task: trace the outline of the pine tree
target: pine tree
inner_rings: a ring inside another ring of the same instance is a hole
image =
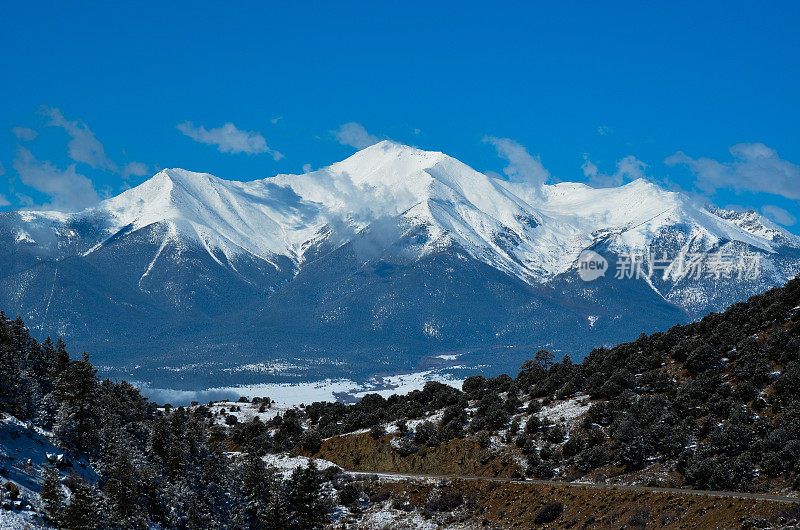
[[[66,369],[70,362],[70,356],[66,350],[66,346],[62,338],[60,336],[56,343],[53,361],[50,367],[50,377],[54,382]]]
[[[289,515],[285,498],[277,488],[276,488],[272,495],[263,524],[264,530],[283,530],[289,526]]]
[[[139,500],[139,494],[137,490],[137,473],[128,456],[128,450],[118,441],[113,449],[114,459],[106,474],[106,482],[103,488],[111,517],[120,528],[145,528],[146,526]]]
[[[555,357],[552,353],[547,350],[543,349],[536,352],[534,359],[546,372],[553,364]]]
[[[249,527],[266,527],[270,518],[270,511],[273,495],[276,491],[274,474],[270,473],[260,458],[254,454],[248,453],[244,458],[239,471],[240,473],[243,496],[241,515],[242,523]]]
[[[97,489],[87,484],[79,483],[75,488],[69,503],[63,512],[63,516],[59,526],[65,530],[92,530],[104,527],[102,513],[102,506],[101,497]]]
[[[59,477],[58,471],[54,465],[49,464],[46,469],[45,475],[40,494],[46,516],[54,526],[58,526],[64,509],[65,495]]]
[[[307,529],[320,528],[326,523],[328,510],[322,494],[322,481],[321,476],[313,460],[309,460],[306,468],[297,467],[290,478],[290,502],[292,523],[299,528]]]
[[[61,442],[68,447],[74,447],[77,451],[82,452],[93,449],[97,443],[96,428],[98,416],[99,384],[96,375],[96,370],[89,361],[88,355],[84,354],[83,359],[70,362],[67,366],[59,375],[55,382],[54,390],[52,394],[54,399],[59,404],[59,409],[54,427],[54,432]]]
[[[38,386],[32,378],[27,365],[27,350],[32,346],[33,342],[21,320],[9,321],[3,316],[0,320],[0,382],[0,411],[7,412],[21,419],[29,419],[33,414],[36,402],[35,397],[32,393]]]

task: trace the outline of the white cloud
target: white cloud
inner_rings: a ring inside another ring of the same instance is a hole
[[[544,168],[538,155],[534,156],[530,155],[524,146],[511,139],[487,136],[483,140],[484,142],[491,143],[496,149],[499,156],[507,160],[510,164],[503,171],[511,181],[518,182],[526,182],[534,185],[534,187],[540,188],[549,179],[550,175],[548,171]]]
[[[216,145],[220,152],[236,154],[238,153],[255,154],[267,153],[277,160],[283,157],[281,153],[273,150],[268,147],[263,136],[258,131],[244,131],[237,128],[233,123],[229,122],[218,128],[206,129],[202,126],[195,126],[190,120],[177,125],[177,129],[187,136],[198,142],[211,145]]]
[[[693,159],[680,151],[664,160],[667,165],[686,164],[695,176],[697,188],[712,194],[719,189],[731,189],[737,191],[763,192],[778,195],[795,200],[800,199],[800,167],[779,157],[776,151],[761,143],[741,143],[729,148],[734,160],[730,162],[721,162],[708,158]]]
[[[355,122],[350,122],[341,125],[338,130],[332,132],[340,144],[351,146],[359,150],[366,148],[379,142],[380,140],[378,137],[367,132],[365,128],[360,124]]]
[[[614,174],[608,174],[600,173],[597,165],[590,161],[587,155],[584,155],[585,162],[582,166],[584,176],[588,178],[591,186],[598,187],[617,187],[627,182],[633,181],[645,177],[644,170],[648,165],[631,155],[625,157],[619,160],[616,165],[617,169]]]
[[[143,176],[147,175],[149,171],[148,166],[143,163],[139,162],[131,162],[124,167],[121,174],[126,179],[131,176]]]
[[[30,128],[24,127],[13,127],[12,131],[19,141],[32,141],[38,136],[38,132]]]
[[[797,223],[797,218],[786,210],[775,205],[764,205],[761,209],[761,213],[779,224],[786,226],[791,226]]]
[[[71,138],[68,144],[69,156],[73,161],[85,163],[96,169],[103,169],[118,173],[118,166],[106,156],[103,145],[96,138],[93,133],[85,124],[66,120],[58,108],[42,107],[43,112],[49,116],[50,120],[47,125],[63,128]]]
[[[147,174],[147,166],[140,162],[131,162],[121,169],[117,164],[106,155],[103,145],[95,136],[93,132],[85,123],[67,120],[58,108],[43,106],[42,110],[50,119],[47,125],[64,129],[71,138],[68,144],[68,153],[71,159],[77,162],[85,163],[96,169],[107,170],[117,174],[126,179],[132,175],[141,176]],[[34,130],[22,127],[16,127],[14,132],[20,140],[33,140],[38,133]]]
[[[24,184],[33,188],[46,195],[50,198],[50,202],[43,207],[68,211],[81,209],[95,204],[100,200],[90,179],[76,172],[76,164],[71,165],[63,171],[54,166],[50,161],[38,161],[29,150],[23,147],[19,147],[14,162],[14,166]]]
[[[608,126],[602,125],[597,127],[597,133],[602,136],[606,136],[606,135],[610,134],[611,130]]]
[[[312,167],[311,164],[306,163],[308,164],[303,164],[302,169],[303,173],[309,173],[312,171]]]

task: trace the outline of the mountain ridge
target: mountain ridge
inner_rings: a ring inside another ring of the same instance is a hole
[[[216,371],[176,376],[164,366],[198,366],[206,362],[248,365],[286,357],[318,367],[339,363],[360,375],[419,369],[443,351],[468,351],[451,365],[468,366],[490,363],[499,370],[512,369],[525,348],[545,346],[577,355],[591,344],[615,344],[643,331],[655,331],[695,319],[786,281],[800,271],[800,239],[753,212],[740,213],[697,205],[690,198],[641,179],[613,189],[566,182],[541,186],[492,178],[447,155],[383,141],[334,164],[302,175],[282,175],[246,182],[224,180],[205,173],[167,168],[143,183],[84,211],[72,213],[19,211],[0,214],[0,304],[23,316],[39,334],[63,334],[72,344],[99,354],[99,363],[112,372],[138,373],[143,381],[211,381],[218,376],[237,383],[256,382],[256,376],[235,381]],[[724,254],[739,260],[756,255],[760,264],[755,278],[694,277],[686,263],[704,267]],[[588,283],[578,277],[578,256],[589,248],[608,258],[607,275]],[[643,277],[621,278],[615,268],[633,255],[643,255]],[[306,377],[347,376],[347,369],[312,368]],[[171,352],[172,361],[152,353],[156,345]],[[660,256],[670,256],[670,265],[657,269]],[[520,353],[493,354],[496,348]]]

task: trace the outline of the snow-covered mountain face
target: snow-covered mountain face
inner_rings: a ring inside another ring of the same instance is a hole
[[[541,187],[491,178],[442,153],[424,151],[384,141],[328,167],[302,175],[282,175],[246,183],[178,169],[166,169],[140,185],[85,211],[70,214],[28,211],[0,214],[0,308],[23,317],[39,335],[58,334],[97,355],[96,361],[117,373],[167,381],[182,366],[202,366],[202,374],[241,374],[259,363],[289,358],[302,374],[373,373],[412,369],[449,350],[490,360],[499,369],[512,368],[533,349],[546,346],[580,357],[589,345],[616,342],[698,317],[785,281],[800,271],[800,239],[753,212],[740,213],[699,206],[686,197],[641,180],[616,188],[594,189],[583,184],[563,183]],[[593,282],[582,282],[577,274],[580,254],[589,248],[609,259],[609,273]],[[755,274],[700,274],[698,266],[721,258],[732,261],[758,258]],[[616,265],[635,255],[646,274],[629,277]]]

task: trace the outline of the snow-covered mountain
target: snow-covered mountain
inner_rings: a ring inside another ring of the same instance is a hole
[[[146,182],[83,212],[69,213],[27,211],[0,213],[0,308],[23,317],[38,335],[62,334],[76,346],[92,352],[112,372],[170,384],[179,378],[239,379],[252,372],[254,378],[277,359],[292,367],[284,377],[367,374],[419,368],[446,352],[507,369],[542,346],[581,356],[590,345],[615,342],[690,320],[788,280],[800,270],[800,239],[753,212],[740,213],[697,205],[687,197],[640,179],[617,188],[595,189],[576,182],[539,186],[491,178],[446,155],[383,141],[323,169],[301,175],[284,175],[240,183],[179,169],[165,169]],[[589,248],[609,259],[609,273],[593,282],[582,282],[576,273],[580,254]],[[730,271],[708,276],[697,271],[723,258],[730,264],[757,257],[757,270],[747,278]],[[632,255],[640,256],[643,276],[614,278],[614,265]]]

